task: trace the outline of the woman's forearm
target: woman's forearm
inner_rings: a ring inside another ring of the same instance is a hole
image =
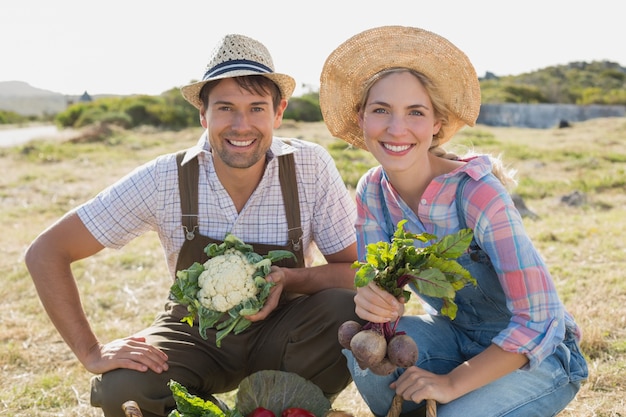
[[[528,362],[528,358],[524,355],[505,351],[496,345],[493,344],[481,353],[460,365],[452,371],[449,375],[453,385],[456,398],[460,397],[522,367]]]

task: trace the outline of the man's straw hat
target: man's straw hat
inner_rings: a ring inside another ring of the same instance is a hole
[[[358,123],[357,109],[365,83],[370,77],[384,69],[400,67],[414,70],[425,75],[435,86],[451,112],[448,125],[443,128],[439,143],[447,142],[455,133],[465,125],[474,126],[480,110],[480,85],[474,68],[467,56],[448,40],[434,33],[419,28],[398,26],[385,26],[367,30],[348,39],[331,53],[324,64],[320,80],[320,106],[326,124],[332,135],[360,148],[366,149],[361,129]]]
[[[204,73],[200,81],[182,87],[181,92],[184,98],[199,110],[202,104],[199,95],[202,88],[208,81],[241,76],[260,75],[270,79],[277,85],[280,90],[282,98],[289,99],[295,88],[295,80],[288,75],[276,73],[271,55],[263,44],[251,38],[237,34],[229,34],[222,38],[213,51]]]

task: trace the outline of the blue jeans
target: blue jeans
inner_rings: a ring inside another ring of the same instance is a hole
[[[500,284],[488,258],[480,249],[475,247],[471,254],[465,254],[457,260],[478,280],[478,288],[467,287],[459,291],[456,298],[459,310],[454,321],[442,316],[405,316],[400,319],[397,331],[404,331],[417,342],[420,352],[415,366],[437,374],[446,374],[465,361],[486,349],[495,335],[507,326],[511,316]],[[572,333],[566,329],[564,341],[558,345],[556,351],[533,370],[518,370],[446,404],[438,404],[437,411],[439,417],[512,417],[555,416],[573,399],[588,374],[586,362]],[[401,367],[389,376],[380,376],[360,368],[349,350],[344,350],[351,375],[358,390],[371,411],[377,416],[385,416],[396,392],[388,387],[405,371]],[[426,405],[405,400],[402,413],[413,411]],[[428,300],[436,307],[439,300]]]

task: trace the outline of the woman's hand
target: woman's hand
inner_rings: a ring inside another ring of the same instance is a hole
[[[451,377],[448,375],[437,375],[422,369],[415,366],[411,366],[394,382],[390,386],[398,395],[402,396],[404,400],[419,403],[428,399],[435,400],[440,403],[444,404],[454,400],[461,395],[455,395]]]
[[[144,372],[150,370],[156,373],[160,373],[168,370],[167,355],[159,349],[147,343],[144,337],[138,337],[133,336],[115,340],[106,344],[97,344],[90,351],[88,356],[83,364],[87,370],[95,374],[100,374],[115,369],[124,368]]]
[[[366,286],[357,288],[357,293],[354,298],[356,306],[355,311],[358,316],[365,320],[376,323],[382,323],[394,321],[403,315],[404,311],[404,299],[399,300],[373,282],[371,282]]]
[[[443,403],[447,403],[460,397],[524,366],[528,361],[526,355],[505,351],[493,343],[479,354],[461,364],[446,375],[437,375],[414,366],[408,368],[390,387],[406,400],[420,402],[426,399],[431,399]]]

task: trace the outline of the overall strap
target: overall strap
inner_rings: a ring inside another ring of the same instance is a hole
[[[463,191],[467,182],[472,178],[468,175],[464,175],[462,179],[458,182],[456,193],[456,202],[457,214],[459,222],[459,228],[464,229],[468,227],[467,225],[466,218],[462,203],[463,201]],[[480,248],[474,236],[471,241],[469,247],[470,250],[476,250]]]
[[[185,233],[186,240],[193,240],[198,229],[198,192],[199,170],[198,162],[196,158],[188,162],[185,166],[181,166],[186,151],[179,151],[176,156],[178,170],[179,184],[179,190],[181,201],[181,210],[182,216],[181,220]]]
[[[302,241],[303,232],[301,227],[300,208],[294,156],[292,152],[278,158],[279,160],[279,176],[288,226],[288,237],[293,251],[299,259],[303,259],[302,252]]]
[[[300,209],[294,155],[291,153],[278,157],[279,169],[279,177],[288,227],[288,245],[297,257],[299,267],[304,267],[304,260],[302,242],[303,233],[301,223]],[[177,153],[177,164],[179,176],[179,189],[181,201],[182,223],[185,233],[186,240],[193,240],[198,232],[198,192],[199,172],[198,159],[194,158],[181,167],[185,152],[181,151]]]
[[[463,229],[467,228],[467,225],[464,212],[462,203],[463,199],[463,191],[467,182],[471,177],[468,175],[463,175],[457,186],[456,195],[456,206],[459,223],[459,228]]]

